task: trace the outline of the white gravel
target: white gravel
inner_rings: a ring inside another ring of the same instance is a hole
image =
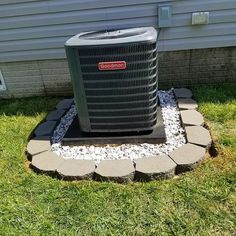
[[[89,146],[73,146],[73,147],[61,145],[61,140],[72,122],[77,113],[75,105],[73,105],[64,117],[63,116],[60,123],[55,130],[52,139],[52,145],[51,147],[52,151],[66,159],[79,159],[94,160],[98,164],[102,160],[126,159],[130,159],[134,161],[139,158],[154,156],[156,156],[159,154],[167,154],[175,149],[180,147],[186,143],[185,134],[185,130],[181,127],[180,118],[180,113],[176,104],[175,98],[173,94],[173,89],[168,91],[158,91],[158,95],[159,99],[164,122],[167,141],[163,144],[150,144],[146,143],[140,144],[123,144],[118,146],[104,145],[103,147]]]

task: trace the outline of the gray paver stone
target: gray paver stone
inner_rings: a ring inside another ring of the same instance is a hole
[[[95,170],[95,175],[97,180],[113,181],[115,182],[124,183],[131,182],[133,179],[135,170],[132,161],[127,159],[128,160],[105,160],[100,162]]]
[[[202,115],[202,114],[195,110],[183,110],[185,111],[180,111],[183,124],[187,126],[192,125],[200,126],[204,124],[204,119]]]
[[[142,158],[137,160],[136,163],[136,168],[135,166],[136,171],[135,176],[138,180],[147,181],[158,179],[165,179],[173,177],[175,174],[176,163],[170,158],[166,155],[159,155],[161,156]]]
[[[58,109],[60,110],[54,110],[49,113],[46,118],[47,121],[56,121],[58,120],[65,114],[66,110],[62,109]]]
[[[43,123],[38,126],[34,132],[36,136],[51,136],[57,123],[57,121],[47,121]]]
[[[64,99],[58,103],[56,107],[58,109],[66,109],[66,110],[70,108],[74,101],[74,99]]]
[[[50,140],[40,140],[36,138],[30,140],[27,146],[27,151],[30,156],[32,156],[49,150],[51,146]]]
[[[176,88],[175,90],[174,88],[174,93],[177,98],[191,98],[192,96],[192,91],[190,89],[184,88]]]
[[[182,110],[188,110],[197,109],[198,107],[197,102],[195,100],[191,99],[186,99],[180,98],[178,99],[177,100],[179,109]]]
[[[33,156],[32,159],[31,165],[34,170],[38,172],[41,172],[49,174],[54,174],[59,165],[63,163],[65,160],[54,153],[50,151],[46,151],[46,152],[41,153]]]
[[[65,160],[59,167],[58,165],[57,171],[60,176],[61,177],[66,180],[74,180],[79,179],[77,180],[88,179],[92,179],[95,169],[95,162],[91,160],[85,160],[67,159],[69,160]]]
[[[204,159],[205,153],[205,148],[192,144],[188,143],[181,147],[169,153],[169,155],[176,164],[177,164],[176,171],[177,174],[183,172],[188,171],[193,169]]]
[[[188,142],[194,144],[209,148],[211,145],[212,140],[210,134],[208,130],[201,126],[187,126],[189,127],[185,127],[186,133],[187,138]]]

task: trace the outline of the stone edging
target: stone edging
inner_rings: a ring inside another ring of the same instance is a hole
[[[59,102],[55,110],[49,113],[44,122],[37,127],[34,132],[35,137],[30,140],[27,146],[27,152],[31,161],[31,166],[35,171],[52,175],[55,175],[61,179],[72,180],[92,179],[106,181],[112,181],[122,183],[130,182],[134,180],[141,181],[146,181],[171,178],[176,174],[192,170],[203,161],[207,150],[210,148],[212,141],[209,131],[203,127],[204,121],[203,116],[196,110],[198,106],[196,102],[192,98],[192,94],[191,90],[184,88],[174,89],[174,93],[180,110],[183,127],[185,127],[187,143],[181,147],[173,151],[166,155],[138,159],[135,164],[130,160],[106,160],[102,161],[96,166],[94,161],[90,160],[85,160],[65,159],[57,155],[50,150],[51,147],[50,138],[56,126],[62,117],[73,103],[73,99],[65,99]]]

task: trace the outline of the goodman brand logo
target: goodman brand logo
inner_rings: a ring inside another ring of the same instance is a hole
[[[98,69],[102,71],[107,70],[122,70],[126,69],[126,62],[124,61],[113,61],[109,62],[99,62],[98,65]]]

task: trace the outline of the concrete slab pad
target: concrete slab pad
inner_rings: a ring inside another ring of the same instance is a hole
[[[195,110],[183,110],[185,111],[180,111],[181,115],[181,117],[182,121],[185,126],[191,126],[195,125],[196,126],[200,126],[204,124],[204,119],[202,115],[202,114]]]
[[[174,93],[177,98],[191,98],[192,96],[192,91],[190,89],[184,88],[176,88],[175,90],[174,88]]]
[[[79,124],[79,118],[76,114],[73,121],[66,132],[62,139],[62,144],[71,146],[82,145],[102,145],[107,144],[140,143],[166,143],[166,135],[162,115],[160,107],[157,107],[157,118],[158,122],[152,131],[145,134],[130,135],[128,131],[126,134],[119,134],[99,133],[95,134],[87,133],[83,132]]]
[[[173,177],[175,174],[176,163],[169,157],[166,155],[159,155],[161,156],[150,157],[138,159],[136,162],[135,173],[135,178],[142,181],[149,181],[159,179],[165,179]]]
[[[56,126],[57,122],[58,121],[47,121],[43,123],[38,126],[34,132],[36,136],[51,136]]]
[[[132,181],[134,177],[135,170],[132,161],[127,159],[128,160],[105,160],[100,162],[95,170],[95,178],[98,180],[112,181],[120,183],[127,183]]]
[[[74,99],[64,99],[58,103],[56,107],[58,109],[63,109],[68,110],[74,102]]]
[[[186,132],[186,134],[188,142],[194,144],[209,148],[211,146],[212,140],[210,134],[208,130],[201,126],[189,126],[185,128]]]
[[[57,171],[60,177],[65,180],[77,180],[92,179],[95,169],[95,162],[91,160],[83,160],[69,159],[64,161],[57,169]]]
[[[198,107],[197,102],[195,100],[191,99],[186,99],[180,98],[178,99],[177,100],[178,106],[180,110],[190,110],[197,109]]]
[[[66,110],[62,109],[58,109],[60,110],[54,110],[49,113],[46,118],[47,121],[56,121],[60,120],[61,117],[65,114]]]
[[[169,157],[177,164],[176,171],[177,174],[182,172],[189,171],[193,169],[200,163],[201,163],[204,158],[205,154],[205,148],[192,144],[188,143],[170,153],[169,152]]]

